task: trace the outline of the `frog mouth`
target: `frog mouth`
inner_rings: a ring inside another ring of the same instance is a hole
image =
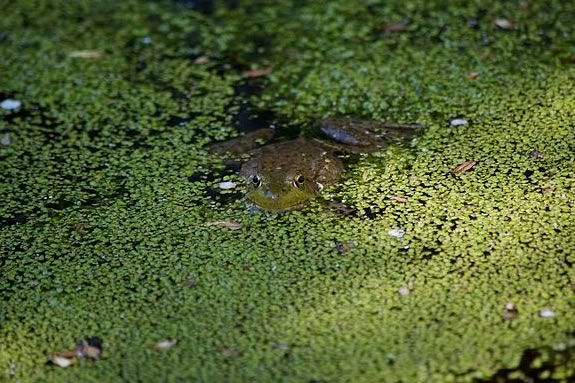
[[[284,191],[279,193],[268,190],[257,189],[247,194],[248,198],[257,205],[262,208],[270,210],[286,210],[298,207],[304,202],[315,196],[315,194],[298,189],[293,189],[289,191]]]

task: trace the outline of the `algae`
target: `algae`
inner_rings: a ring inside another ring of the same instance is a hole
[[[541,379],[564,381],[575,375],[574,222],[575,119],[574,4],[557,1],[486,2],[440,1],[221,2],[204,12],[191,2],[134,1],[44,2],[0,2],[0,98],[22,101],[18,110],[0,110],[1,160],[0,249],[0,380],[19,382],[99,381],[246,382],[495,381]],[[236,135],[237,114],[247,100],[255,109],[281,116],[282,126],[303,128],[316,118],[342,114],[386,120],[417,121],[429,128],[413,149],[392,147],[349,164],[345,180],[324,192],[324,198],[344,202],[354,213],[342,216],[314,200],[302,210],[279,214],[250,211],[238,191],[219,191],[217,183],[238,180],[238,176],[202,148],[208,143]],[[70,349],[78,340],[95,335],[103,340],[103,359],[63,369],[45,364],[50,353]],[[272,67],[251,96],[237,91],[246,84],[245,70]],[[449,171],[466,160],[478,161],[472,170],[455,178]],[[178,339],[175,348],[159,353],[151,346],[164,338]],[[221,221],[241,224],[237,231],[209,224]],[[385,28],[390,22],[405,25],[397,33]],[[510,20],[512,28],[500,28],[496,19]],[[454,118],[465,118],[467,125],[451,126]],[[392,228],[405,231],[403,237],[388,234]],[[510,316],[505,308],[510,302],[517,310]]]

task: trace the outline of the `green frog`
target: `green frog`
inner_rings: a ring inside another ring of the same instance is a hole
[[[241,166],[240,174],[246,181],[248,185],[247,197],[261,208],[279,211],[298,207],[321,192],[324,188],[337,182],[344,169],[340,156],[347,153],[365,153],[381,150],[392,142],[411,140],[423,130],[419,124],[401,124],[346,118],[332,118],[318,121],[312,135],[299,137],[288,141],[269,144],[258,147],[258,142],[267,141],[273,137],[275,130],[268,128],[257,130],[244,136],[213,145],[210,150],[217,152],[229,152],[234,154],[249,153],[252,157]]]

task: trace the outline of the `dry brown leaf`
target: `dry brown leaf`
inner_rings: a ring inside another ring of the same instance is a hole
[[[68,351],[51,353],[48,358],[49,362],[60,367],[65,368],[73,364],[79,359],[84,358],[94,360],[98,360],[102,352],[102,341],[99,337],[93,336],[95,337],[89,337],[82,340],[77,343],[73,351]]]
[[[554,192],[555,191],[555,187],[552,185],[545,185],[543,188],[543,193],[546,194],[550,194]]]
[[[389,23],[385,24],[382,28],[384,32],[392,32],[390,33],[398,32],[402,32],[407,30],[407,26],[405,23],[401,22],[395,22],[393,23]]]
[[[267,67],[263,68],[259,68],[248,70],[243,72],[243,76],[253,78],[261,77],[265,76],[271,73],[272,70],[271,67]]]
[[[99,359],[102,351],[102,340],[98,337],[90,337],[77,343],[75,350],[76,356],[80,358],[85,358],[95,360]]]
[[[241,229],[242,225],[239,223],[232,221],[214,221],[206,223],[206,226],[217,226],[229,229],[230,230],[237,230]]]
[[[465,74],[467,75],[465,75],[468,80],[474,80],[478,78],[480,74],[479,72],[475,71],[470,71]]]
[[[472,160],[468,160],[458,165],[454,168],[451,171],[452,175],[459,176],[469,171],[476,166],[477,162],[477,161]]]
[[[403,197],[404,196],[394,195],[388,195],[388,198],[396,202],[401,203],[405,203],[407,202],[407,198]]]

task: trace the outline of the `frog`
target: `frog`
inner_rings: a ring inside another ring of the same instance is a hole
[[[272,211],[285,211],[301,207],[309,200],[319,195],[323,189],[336,183],[341,178],[344,168],[342,155],[368,153],[382,150],[393,143],[410,141],[422,133],[423,126],[416,123],[405,124],[347,117],[332,117],[320,120],[313,124],[314,128],[293,139],[260,145],[260,143],[272,140],[275,134],[274,128],[262,128],[240,137],[212,145],[209,151],[222,153],[241,154],[247,152],[249,159],[241,165],[239,173],[247,185],[247,198],[260,208]]]

